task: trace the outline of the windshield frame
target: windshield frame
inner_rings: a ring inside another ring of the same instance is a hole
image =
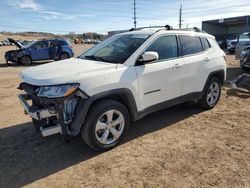
[[[107,63],[120,64],[124,64],[141,46],[150,38],[151,34],[137,33],[128,33],[124,34],[121,34],[115,35],[106,39],[100,43],[87,50],[81,54],[78,58],[105,62]],[[102,49],[103,50],[107,49],[109,45],[113,48],[111,52],[109,53],[113,53],[115,54],[119,52],[112,52],[116,50],[117,50],[115,46],[117,41],[120,42],[117,40],[127,40],[129,41],[133,39],[134,37],[134,41],[132,41],[128,46],[127,43],[121,43],[126,45],[123,46],[125,47],[121,47],[122,55],[120,59],[116,62],[111,60],[113,59],[112,58],[116,60],[116,58],[114,55],[112,56],[105,56],[111,59],[105,59],[104,56],[96,56],[96,54],[100,53]],[[131,47],[135,48],[131,50]]]

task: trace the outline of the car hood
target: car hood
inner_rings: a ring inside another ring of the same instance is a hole
[[[13,39],[9,38],[8,39],[9,42],[15,44],[18,48],[22,49],[20,48],[23,48],[23,45],[19,42]]]
[[[30,68],[24,70],[20,73],[20,77],[22,81],[28,83],[32,85],[42,86],[43,85],[54,85],[70,83],[77,83],[79,80],[76,78],[87,76],[91,74],[96,74],[97,76],[101,73],[107,72],[115,69],[116,68],[116,64],[107,63],[103,62],[88,60],[82,59],[73,58],[69,59],[46,64]]]

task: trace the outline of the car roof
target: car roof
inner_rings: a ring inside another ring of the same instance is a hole
[[[202,37],[206,37],[214,39],[216,38],[214,36],[204,32],[198,32],[191,30],[176,30],[174,29],[170,30],[162,29],[150,28],[146,28],[148,29],[144,29],[132,31],[126,32],[117,35],[137,34],[152,35],[157,33],[158,35],[163,34],[167,34],[188,35],[192,35]]]

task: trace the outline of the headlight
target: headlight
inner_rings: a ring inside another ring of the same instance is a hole
[[[44,97],[53,98],[66,97],[73,93],[79,86],[79,84],[67,84],[65,85],[48,86],[42,87],[40,88],[37,96]]]

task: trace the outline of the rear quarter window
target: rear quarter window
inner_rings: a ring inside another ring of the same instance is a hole
[[[179,36],[180,42],[181,52],[182,56],[194,54],[202,52],[203,50],[200,38],[196,36],[189,36],[181,35],[183,36]]]
[[[201,39],[203,48],[204,51],[210,48],[211,46],[208,40],[207,39],[202,37]]]

